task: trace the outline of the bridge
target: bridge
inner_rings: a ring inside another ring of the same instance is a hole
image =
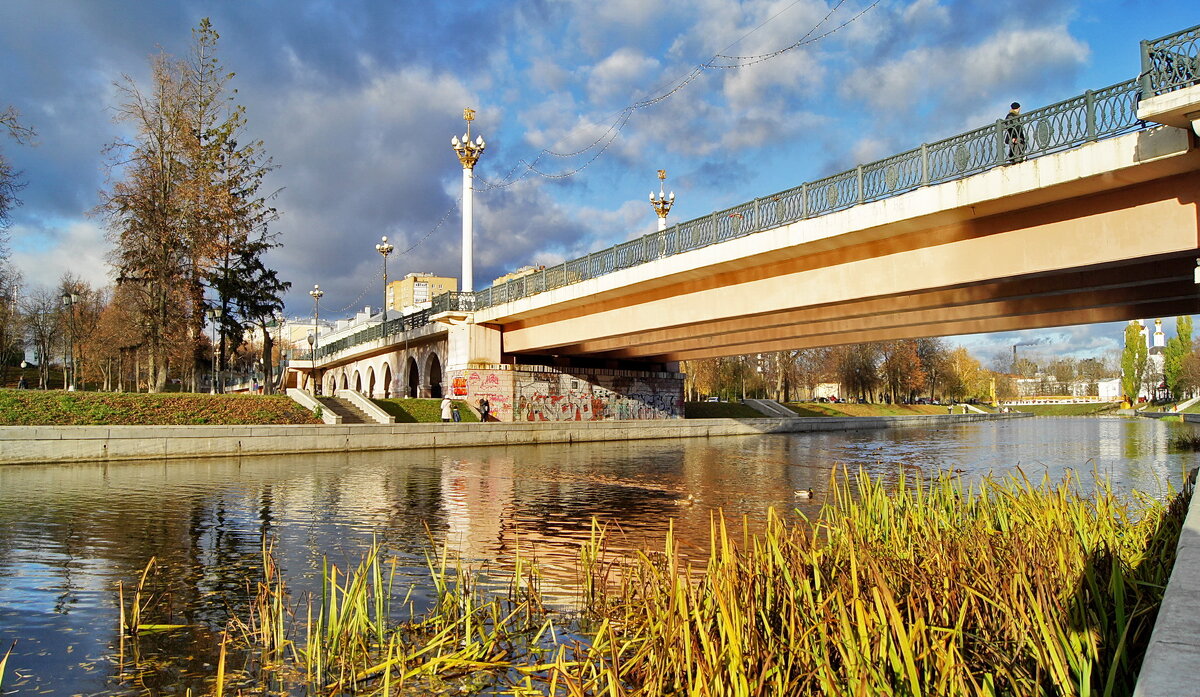
[[[352,376],[384,375],[425,395],[452,389],[459,397],[499,399],[501,418],[605,418],[609,416],[677,416],[681,400],[676,361],[847,343],[1069,325],[1199,312],[1195,273],[1200,236],[1200,26],[1142,44],[1142,69],[1139,77],[1028,112],[1014,124],[1004,120],[727,209],[478,292],[442,295],[422,312],[391,320],[322,347],[305,375],[321,377],[327,388],[356,385]],[[1026,142],[1022,153],[1010,153],[1006,136],[1015,126]],[[522,384],[536,386],[522,407]]]

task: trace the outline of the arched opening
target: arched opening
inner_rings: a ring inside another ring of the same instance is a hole
[[[362,379],[361,372],[356,370],[354,376],[354,391],[362,393]]]
[[[436,354],[431,354],[429,360],[429,370],[428,368],[430,397],[436,399],[440,399],[443,395],[442,384],[442,370],[439,359]]]
[[[373,399],[375,390],[376,382],[375,372],[373,367],[368,368],[367,387],[367,397]]]
[[[405,371],[407,379],[406,385],[408,390],[404,396],[409,398],[413,398],[419,396],[420,377],[417,363],[414,358],[409,357],[406,362],[406,367]]]
[[[390,363],[384,363],[383,378],[382,384],[383,398],[387,399],[391,397],[394,391],[392,383],[393,379]]]
[[[342,372],[341,379],[341,389],[348,389],[348,380],[346,374]]]

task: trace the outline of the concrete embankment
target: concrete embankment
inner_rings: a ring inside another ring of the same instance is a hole
[[[683,420],[509,423],[470,424],[466,423],[266,426],[30,426],[0,427],[0,464],[13,464],[174,459],[302,453],[563,443],[625,440],[736,436],[801,432],[853,430],[936,425],[1025,417],[1021,414],[965,414],[863,417],[822,417],[783,419],[691,419]]]
[[[1200,498],[1193,494],[1176,549],[1177,555],[1158,613],[1133,695],[1137,697],[1176,697],[1199,694],[1193,670],[1200,661],[1200,613],[1196,609],[1200,604]],[[1192,469],[1191,480],[1196,481],[1197,471]]]

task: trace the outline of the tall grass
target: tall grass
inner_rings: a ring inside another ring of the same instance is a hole
[[[731,530],[719,515],[713,516],[709,557],[705,565],[689,566],[669,529],[663,551],[610,555],[599,523],[580,550],[580,612],[561,614],[542,606],[536,567],[519,559],[505,593],[486,594],[444,549],[426,557],[435,597],[428,611],[419,614],[405,595],[393,608],[395,562],[385,562],[377,545],[356,567],[324,563],[320,595],[293,604],[268,546],[247,618],[235,619],[225,642],[216,692],[250,688],[247,671],[226,672],[224,650],[250,655],[280,690],[302,695],[461,693],[506,689],[505,695],[1130,695],[1173,562],[1191,485],[1168,501],[1118,497],[1104,483],[1085,496],[1078,481],[1033,483],[1019,475],[967,487],[948,474],[930,480],[902,478],[891,488],[862,474],[831,481],[831,498],[815,522],[771,513],[763,531]]]
[[[702,570],[684,567],[671,540],[659,560],[645,555],[624,562],[620,584],[603,591],[592,609],[601,620],[591,644],[574,665],[555,670],[576,694],[649,695],[682,694],[731,695],[1121,695],[1131,693],[1170,570],[1190,488],[1168,504],[1151,500],[1121,501],[1103,484],[1089,498],[1077,494],[1077,482],[1033,484],[1019,475],[968,489],[947,475],[931,481],[901,480],[892,491],[862,475],[839,482],[821,520],[811,527],[790,526],[773,514],[763,532],[736,540],[722,519],[713,520],[710,559]]]

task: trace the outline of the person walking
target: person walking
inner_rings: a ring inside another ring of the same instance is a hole
[[[480,398],[478,405],[479,405],[480,417],[481,422],[486,422],[489,420],[490,410],[490,402],[485,398]]]
[[[1013,102],[1005,119],[1005,135],[1008,163],[1013,164],[1023,161],[1025,157],[1025,148],[1026,140],[1024,130],[1019,122],[1021,105],[1017,102]]]
[[[440,413],[442,422],[450,422],[452,418],[452,402],[448,396],[444,396],[440,404]]]
[[[462,419],[459,407],[457,404],[452,404],[452,420],[456,423],[461,422]]]

